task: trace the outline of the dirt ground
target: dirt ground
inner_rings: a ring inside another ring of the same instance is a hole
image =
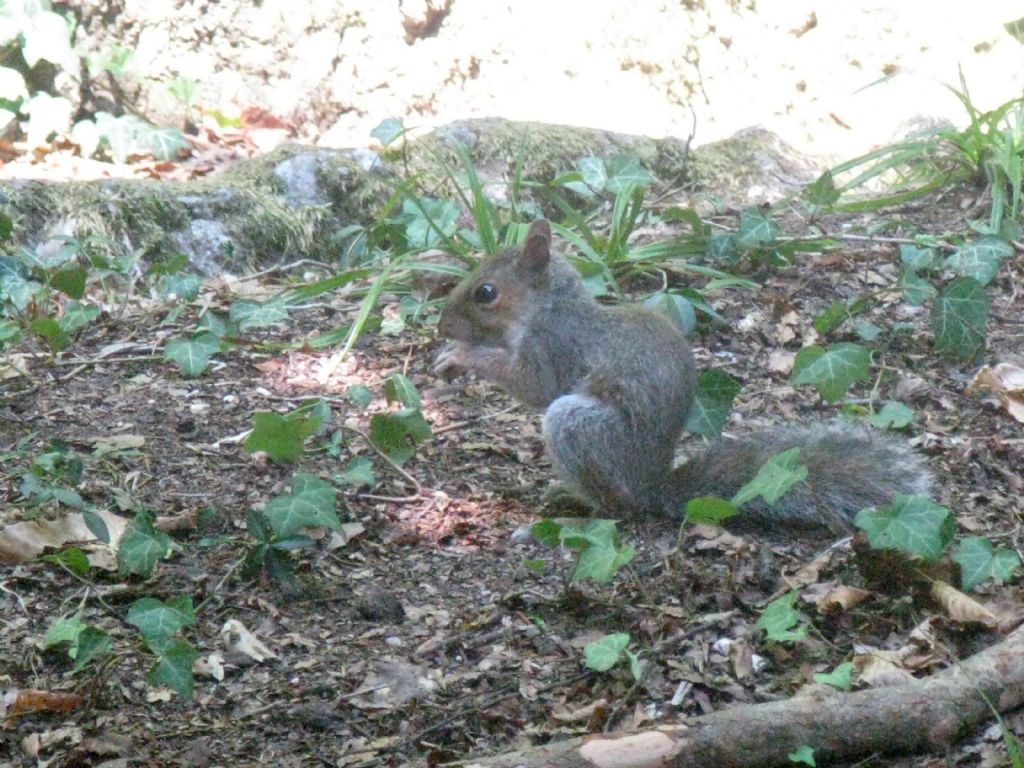
[[[87,500],[185,521],[173,535],[182,547],[145,583],[97,571],[82,579],[39,559],[6,569],[0,582],[5,629],[0,638],[0,685],[83,692],[89,703],[66,715],[32,715],[12,720],[0,733],[4,765],[33,765],[26,736],[45,734],[38,754],[53,766],[116,765],[389,765],[432,764],[578,733],[650,725],[739,703],[787,697],[815,672],[831,670],[858,648],[905,649],[920,641],[921,675],[996,641],[999,633],[951,622],[925,594],[881,588],[859,572],[847,544],[831,551],[808,595],[836,583],[868,589],[869,598],[852,610],[823,614],[801,602],[815,629],[802,643],[766,645],[753,626],[767,600],[831,544],[829,538],[774,539],[689,528],[679,542],[677,525],[661,520],[622,525],[624,537],[638,546],[635,561],[608,586],[563,587],[567,558],[511,536],[518,526],[536,520],[551,476],[539,434],[539,420],[489,385],[463,380],[447,385],[430,372],[439,344],[428,327],[411,327],[394,336],[369,335],[324,388],[315,383],[323,359],[309,352],[278,354],[253,345],[220,356],[211,373],[188,380],[161,359],[160,344],[196,307],[166,325],[167,307],[132,301],[123,317],[109,317],[53,364],[34,364],[33,389],[0,400],[0,500],[9,524],[18,518],[19,479],[33,457],[59,439],[78,452],[85,464],[80,490]],[[871,236],[847,241],[843,250],[805,258],[798,268],[750,274],[765,283],[758,294],[722,289],[713,302],[734,329],[703,325],[695,342],[701,367],[721,367],[745,384],[728,431],[738,433],[769,422],[831,418],[835,413],[770,367],[773,357],[798,348],[814,315],[834,300],[894,279],[897,240],[909,232],[961,232],[975,195],[972,190],[948,190],[927,200],[877,215],[832,217],[819,224],[827,233]],[[909,322],[913,332],[892,336],[875,360],[885,364],[876,395],[910,405],[917,419],[907,435],[942,480],[939,498],[956,513],[961,532],[979,532],[1001,545],[1022,550],[1021,470],[1024,452],[1019,426],[992,404],[963,392],[973,368],[942,361],[927,345],[927,312],[884,301],[866,320]],[[363,529],[344,545],[296,554],[297,581],[288,587],[240,578],[246,512],[284,489],[294,469],[253,458],[235,442],[256,410],[288,411],[310,396],[327,397],[344,438],[338,457],[324,447],[306,453],[300,468],[329,478],[354,454],[372,459],[381,486],[347,491],[340,516]],[[202,653],[218,649],[225,620],[240,620],[277,654],[268,662],[229,657],[223,682],[198,677],[194,700],[160,693],[145,684],[147,659],[117,616],[142,595],[191,595],[200,612],[186,634]],[[378,393],[384,378],[405,371],[425,395],[424,412],[436,434],[398,474],[359,437],[378,402],[359,410],[340,395],[358,383]],[[69,677],[67,659],[38,645],[52,620],[81,606],[87,619],[116,637],[113,663]],[[1018,254],[994,282],[987,361],[1022,360],[1021,261]],[[628,632],[650,670],[637,684],[623,665],[601,674],[582,668],[582,644],[612,630]],[[868,765],[998,765],[999,733],[981,728],[943,757],[869,760]],[[274,327],[262,341],[285,342],[352,317],[358,307],[337,296],[294,314],[293,325]],[[977,597],[1007,625],[1021,619],[1020,583],[983,587]],[[98,457],[93,437],[141,435],[141,449]],[[784,221],[786,234],[807,234],[795,214]],[[523,563],[540,558],[547,563],[538,574]],[[1007,720],[1021,734],[1019,713]]]
[[[342,293],[320,297],[274,328],[219,356],[208,374],[188,380],[162,358],[164,340],[192,327],[204,301],[223,308],[235,297],[212,287],[182,313],[142,296],[116,304],[57,360],[33,360],[31,379],[0,380],[0,508],[4,525],[34,514],[18,502],[31,460],[60,441],[83,460],[82,497],[126,516],[145,508],[169,527],[179,548],[144,582],[95,569],[83,578],[38,558],[0,572],[0,687],[80,692],[87,702],[69,712],[12,717],[0,732],[0,765],[99,766],[381,766],[428,765],[584,733],[649,726],[742,703],[781,699],[866,647],[913,655],[920,677],[993,643],[1021,617],[1021,584],[985,584],[974,596],[1000,618],[994,630],[953,622],[924,592],[898,578],[888,591],[864,573],[850,547],[822,537],[764,538],[649,521],[621,525],[638,556],[610,585],[564,586],[569,557],[512,536],[519,527],[539,519],[550,478],[538,418],[489,385],[466,379],[444,383],[430,372],[439,344],[428,321],[391,334],[368,334],[324,386],[317,381],[329,352],[280,352],[278,346],[351,320],[359,306]],[[1001,29],[1016,8],[1003,2],[958,9],[954,22],[927,3],[760,3],[658,4],[655,24],[621,4],[479,3],[211,3],[168,0],[158,3],[68,2],[83,20],[83,38],[99,50],[114,38],[138,48],[125,95],[149,117],[182,120],[182,106],[166,95],[167,78],[183,74],[199,81],[198,105],[228,111],[258,104],[289,123],[295,137],[341,146],[362,146],[372,126],[392,115],[422,127],[482,114],[587,125],[633,133],[689,135],[696,111],[698,143],[720,138],[751,124],[765,124],[803,151],[845,157],[897,134],[916,115],[947,116],[939,101],[960,63],[985,107],[1020,95],[1022,48]],[[812,334],[812,317],[834,301],[893,283],[901,239],[920,233],[963,235],[978,214],[978,190],[955,188],[900,208],[809,222],[795,209],[782,219],[787,236],[827,233],[843,239],[843,249],[803,257],[794,269],[751,271],[762,290],[720,289],[712,301],[730,325],[701,324],[694,342],[700,367],[720,367],[745,384],[727,431],[738,435],[765,424],[836,416],[778,367]],[[987,362],[1024,362],[1020,249],[993,281],[987,350],[972,366],[941,359],[930,349],[928,312],[887,296],[864,319],[907,323],[907,332],[884,337],[875,397],[910,405],[916,420],[906,435],[941,480],[940,500],[956,513],[959,533],[982,535],[1003,547],[1024,551],[1021,428],[994,403],[964,391],[976,367]],[[379,486],[346,488],[339,513],[354,536],[294,554],[295,583],[244,578],[240,564],[247,553],[246,512],[285,490],[296,468],[251,456],[238,445],[255,411],[288,412],[309,396],[329,400],[334,421],[301,460],[301,471],[337,477],[353,455],[371,459]],[[203,654],[221,649],[225,621],[241,621],[277,655],[264,663],[229,654],[223,681],[198,676],[193,700],[147,685],[149,658],[121,616],[138,597],[188,595],[198,606],[197,622],[183,633]],[[399,473],[363,440],[386,377],[405,371],[420,390],[433,435]],[[820,596],[833,584],[864,588],[868,597],[853,609],[820,613],[812,602],[799,603],[815,630],[799,644],[769,645],[753,626],[767,601],[825,552],[805,593]],[[48,626],[82,607],[84,619],[112,634],[115,653],[108,663],[70,676],[67,656],[39,645]],[[1006,764],[998,730],[982,726],[941,757],[871,758],[857,765],[993,766]],[[649,670],[637,683],[623,664],[599,674],[581,665],[584,643],[614,630],[628,633]],[[135,437],[131,449],[98,453],[96,437]],[[343,395],[361,383],[377,397],[362,409]],[[856,388],[851,398],[866,403],[874,383]],[[384,296],[384,315],[394,317],[398,296]],[[1005,721],[1024,736],[1024,714]],[[735,229],[735,217],[719,216],[714,223]]]

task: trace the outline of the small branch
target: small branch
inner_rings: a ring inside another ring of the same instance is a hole
[[[287,272],[305,266],[312,266],[326,272],[331,272],[333,268],[329,265],[315,260],[307,259],[301,259],[288,264],[271,267],[265,270],[240,277],[236,282],[242,282],[255,280],[269,275]]]
[[[397,472],[407,480],[415,488],[415,496],[420,497],[424,495],[422,486],[417,479],[406,471],[385,453],[378,448],[370,439],[370,437],[357,428],[342,424],[342,428],[348,430],[362,438],[377,454]]]
[[[738,706],[647,731],[569,739],[488,758],[457,763],[466,768],[537,768],[548,765],[563,768],[591,768],[614,765],[618,768],[705,766],[751,768],[789,764],[787,755],[803,745],[812,746],[817,763],[879,753],[907,753],[942,750],[983,720],[997,713],[1011,711],[1024,703],[1024,625],[997,644],[937,674],[902,685],[843,693],[815,685],[789,700]]]

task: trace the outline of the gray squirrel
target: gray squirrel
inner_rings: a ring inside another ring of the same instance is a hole
[[[551,249],[551,228],[545,219],[532,222],[523,245],[490,256],[452,290],[439,322],[439,335],[451,340],[437,358],[436,373],[465,369],[499,385],[524,404],[544,410],[543,431],[546,448],[558,475],[574,493],[609,516],[631,518],[655,515],[679,515],[688,498],[712,495],[728,499],[753,478],[766,459],[796,446],[809,475],[771,506],[759,500],[743,505],[740,516],[755,525],[778,529],[824,527],[837,532],[850,530],[852,518],[861,508],[887,504],[895,493],[928,495],[934,482],[922,459],[901,441],[855,424],[842,422],[776,427],[736,440],[718,439],[681,466],[673,467],[676,447],[696,392],[695,363],[687,337],[662,314],[637,306],[605,306],[595,301],[572,265]]]

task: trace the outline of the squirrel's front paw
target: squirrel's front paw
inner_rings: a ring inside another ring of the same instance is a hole
[[[466,357],[467,350],[465,345],[459,342],[451,342],[442,349],[435,360],[433,369],[435,374],[448,378],[467,366]]]

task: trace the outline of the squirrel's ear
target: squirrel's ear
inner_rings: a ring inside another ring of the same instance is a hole
[[[543,219],[535,220],[530,226],[522,250],[521,263],[532,269],[544,268],[550,259],[551,229],[549,223]]]

